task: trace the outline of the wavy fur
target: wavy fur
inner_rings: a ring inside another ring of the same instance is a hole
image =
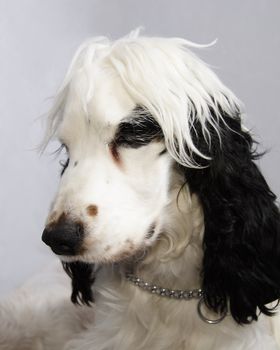
[[[228,303],[232,317],[239,323],[248,323],[257,319],[260,312],[270,316],[273,312],[264,305],[280,297],[280,271],[279,266],[280,229],[279,210],[276,204],[276,196],[272,193],[254,160],[259,157],[255,151],[253,139],[249,132],[242,130],[241,122],[238,112],[234,115],[229,116],[222,111],[225,124],[219,125],[220,131],[219,138],[214,129],[209,126],[211,134],[211,148],[204,142],[199,125],[195,127],[194,139],[197,147],[213,159],[201,170],[184,169],[186,178],[191,190],[199,196],[203,207],[205,220],[203,271],[203,287],[207,304],[213,310],[223,312],[227,307]]]

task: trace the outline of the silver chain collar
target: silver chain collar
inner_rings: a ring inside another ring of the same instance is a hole
[[[201,320],[209,324],[217,324],[221,322],[227,314],[226,310],[218,319],[209,319],[203,314],[202,309],[204,303],[203,294],[203,289],[179,290],[175,290],[161,287],[151,283],[147,282],[140,278],[130,273],[126,273],[125,277],[127,281],[140,288],[146,291],[159,296],[179,300],[184,300],[199,299],[197,306],[197,311],[199,316]]]
[[[126,280],[130,282],[144,290],[157,295],[170,298],[182,300],[199,299],[203,296],[203,292],[202,289],[182,290],[174,290],[166,288],[163,288],[151,283],[147,282],[146,282],[142,279],[132,274],[126,274]]]

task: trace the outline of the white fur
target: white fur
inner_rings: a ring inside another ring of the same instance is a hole
[[[185,151],[185,143],[193,153],[201,154],[192,142],[189,127],[186,121],[195,109],[204,128],[204,138],[210,142],[205,122],[213,122],[208,105],[219,115],[218,104],[231,115],[238,104],[237,99],[219,80],[214,73],[188,49],[196,45],[181,39],[141,38],[134,34],[115,42],[102,38],[91,40],[81,46],[74,58],[51,111],[45,144],[55,135],[69,148],[70,162],[63,176],[51,209],[47,223],[54,221],[63,213],[74,219],[82,220],[86,228],[86,251],[78,257],[63,257],[65,261],[78,260],[98,264],[103,267],[98,271],[94,289],[96,302],[92,308],[73,306],[69,300],[70,289],[69,282],[60,272],[44,273],[20,289],[0,306],[0,350],[42,349],[47,350],[141,350],[145,349],[162,350],[223,350],[273,350],[277,348],[271,319],[261,316],[258,322],[244,326],[238,326],[229,315],[219,325],[208,325],[198,317],[196,300],[189,301],[173,300],[152,295],[128,283],[123,277],[125,264],[112,265],[120,256],[127,257],[137,252],[140,247],[147,254],[135,263],[136,273],[144,279],[167,288],[176,289],[200,288],[201,284],[202,241],[204,230],[203,212],[197,196],[190,194],[187,186],[182,187],[184,180],[175,169],[176,162],[194,167],[200,166]],[[119,149],[120,163],[116,162],[111,152],[110,145],[120,121],[129,116],[136,105],[146,106],[163,130],[165,143],[157,141],[138,149],[126,148]],[[86,207],[95,204],[98,208],[98,215],[94,217],[87,216]],[[148,228],[155,222],[156,232],[150,239],[146,236]],[[169,153],[158,156],[165,146]],[[209,318],[216,318],[214,314],[209,313]]]
[[[48,132],[44,144],[53,136],[64,114],[64,109],[69,91],[74,89],[79,98],[74,100],[86,114],[90,113],[90,104],[97,90],[96,76],[102,69],[102,74],[107,73],[121,82],[126,94],[133,102],[146,107],[160,124],[164,133],[166,145],[171,155],[176,161],[185,165],[200,166],[186,153],[185,144],[195,153],[201,155],[200,151],[193,144],[187,119],[191,122],[196,110],[204,129],[205,137],[210,143],[208,132],[205,124],[207,120],[215,125],[209,106],[217,116],[221,115],[217,105],[230,115],[240,103],[231,91],[223,85],[217,77],[189,48],[199,46],[184,39],[176,38],[171,39],[138,37],[133,34],[111,43],[107,38],[99,38],[90,40],[81,46],[74,57],[59,92],[50,115]],[[102,111],[102,118],[105,113]]]

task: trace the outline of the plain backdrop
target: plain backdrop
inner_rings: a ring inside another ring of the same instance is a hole
[[[102,35],[117,38],[140,26],[144,26],[146,35],[167,36],[180,36],[199,43],[208,43],[218,37],[218,41],[215,46],[199,52],[200,56],[212,66],[225,84],[229,86],[245,104],[248,118],[247,125],[252,128],[257,138],[268,152],[259,163],[271,187],[279,196],[280,192],[279,176],[280,164],[279,154],[280,148],[279,134],[280,128],[278,103],[280,99],[280,0],[191,0],[136,0],[0,0],[0,197],[0,295],[5,295],[19,285],[26,279],[54,259],[50,251],[41,241],[41,234],[49,206],[59,180],[59,169],[58,160],[49,152],[40,157],[35,149],[43,135],[43,116],[51,105],[52,99],[64,75],[70,60],[76,49],[82,41],[91,36]]]

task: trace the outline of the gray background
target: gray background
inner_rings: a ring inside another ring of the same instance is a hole
[[[144,25],[146,35],[179,36],[201,43],[208,43],[218,37],[216,46],[203,51],[199,55],[213,66],[220,77],[239,97],[245,104],[248,116],[248,125],[252,127],[260,142],[270,152],[261,160],[261,166],[273,190],[280,195],[279,174],[279,160],[280,142],[278,136],[280,127],[279,123],[280,75],[280,33],[279,29],[280,2],[276,0],[195,0],[191,1],[167,0],[24,0],[0,0],[0,177],[0,295],[6,294],[53,259],[52,253],[41,243],[40,238],[48,208],[59,178],[59,169],[58,162],[52,155],[47,154],[40,157],[34,149],[43,136],[42,116],[48,109],[51,103],[51,99],[63,77],[69,62],[77,46],[86,38],[97,35],[107,35],[113,38],[121,36],[140,25]]]

